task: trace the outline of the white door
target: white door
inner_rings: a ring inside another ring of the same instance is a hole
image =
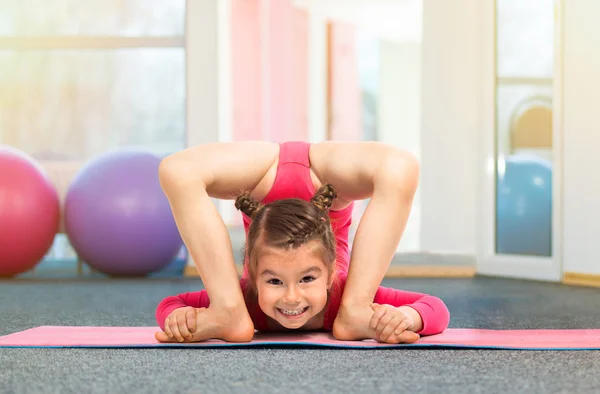
[[[484,4],[485,30],[483,45],[485,57],[482,143],[482,182],[479,254],[477,270],[478,274],[551,281],[559,281],[562,277],[561,254],[562,174],[562,136],[561,45],[562,39],[561,18],[562,0],[486,0]]]

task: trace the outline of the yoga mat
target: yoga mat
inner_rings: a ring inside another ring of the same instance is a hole
[[[448,329],[440,334],[423,337],[413,344],[384,344],[372,340],[354,341],[338,341],[329,333],[257,333],[250,343],[229,343],[219,340],[213,340],[197,343],[160,343],[153,337],[158,327],[100,327],[78,326],[41,326],[0,337],[0,347],[101,348],[140,348],[173,347],[183,348],[250,347],[264,346],[271,347],[317,347],[367,349],[412,348],[471,348],[533,350],[600,350],[600,329],[564,330],[496,330],[474,329]]]

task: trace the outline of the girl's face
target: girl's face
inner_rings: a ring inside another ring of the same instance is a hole
[[[316,248],[309,244],[290,251],[284,251],[272,249],[266,250],[259,260],[256,273],[259,306],[265,314],[273,319],[287,329],[297,329],[303,327],[313,329],[322,328],[324,312],[327,301],[327,291],[330,284],[330,276],[327,268]]]

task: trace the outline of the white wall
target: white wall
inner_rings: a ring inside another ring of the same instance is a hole
[[[208,1],[201,2],[188,2],[186,10],[186,112],[187,146],[191,146],[218,141],[220,123],[219,94],[221,80],[220,75],[220,54],[218,37],[219,11],[219,6],[216,2]]]
[[[417,157],[421,159],[421,42],[407,41],[401,42],[382,40],[379,45],[379,58],[378,111],[377,118],[378,128],[377,132],[379,141],[411,151]],[[403,236],[398,248],[399,252],[412,252],[420,250],[421,216],[421,189],[419,188],[415,197],[412,210]]]
[[[416,41],[420,40],[421,24],[421,0],[292,0],[295,6],[310,10],[311,16],[316,15],[317,17],[326,16],[335,20],[349,22],[361,29],[367,30],[378,36],[388,40],[397,41],[403,41],[407,40]]]
[[[421,7],[420,0],[293,0],[294,7],[307,9],[309,13],[309,136],[310,142],[317,142],[326,139],[327,129],[327,104],[326,100],[327,86],[327,66],[326,25],[329,20],[349,22],[361,29],[390,42],[418,42],[421,37]]]
[[[600,0],[580,0],[576,1],[564,0],[564,37],[563,112],[563,160],[564,164],[563,181],[563,271],[592,274],[600,274],[600,251],[598,244],[600,237],[600,176],[597,170],[600,166],[600,122],[598,116],[598,104],[600,96],[600,28],[598,17],[600,13]]]
[[[481,128],[481,80],[482,60],[480,40],[481,30],[480,0],[457,0],[451,1],[423,0],[423,46],[422,69],[421,129],[422,176],[421,183],[421,250],[427,252],[452,253],[474,255],[477,249],[477,225],[479,178],[481,162],[479,158],[480,145],[478,141]]]

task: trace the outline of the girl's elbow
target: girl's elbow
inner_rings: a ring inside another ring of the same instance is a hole
[[[376,183],[379,183],[388,190],[396,190],[403,196],[408,196],[412,198],[418,187],[420,178],[420,165],[418,159],[411,153],[407,151],[395,150],[387,156],[381,169],[378,173]]]
[[[443,332],[449,327],[450,321],[451,315],[450,317],[450,312],[446,305],[440,300],[443,306],[441,315],[439,321],[438,330],[437,328],[438,333],[442,333]]]
[[[436,302],[435,309],[436,310],[434,324],[431,325],[427,331],[427,335],[434,335],[443,333],[449,326],[450,322],[450,314],[449,310],[445,304],[440,298],[436,298]]]
[[[210,176],[206,170],[201,172],[192,170],[190,165],[183,159],[179,157],[178,158],[177,153],[161,159],[158,170],[158,176],[160,184],[164,192],[169,195],[187,190],[192,185],[195,187],[202,187],[206,190],[206,184]]]
[[[446,317],[445,321],[442,327],[441,332],[446,331],[444,330],[448,329],[450,322],[450,313],[448,313]]]
[[[180,166],[176,156],[172,155],[164,158],[161,161],[158,168],[158,176],[160,183],[162,187],[165,191],[173,188],[181,181],[180,176],[181,178]]]

